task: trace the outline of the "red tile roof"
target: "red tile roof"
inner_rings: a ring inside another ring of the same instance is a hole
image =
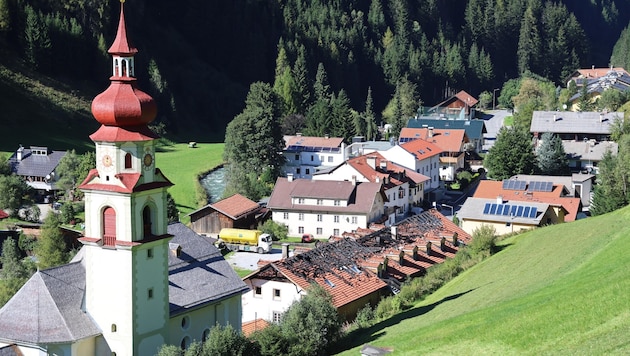
[[[435,144],[421,139],[416,140],[401,144],[400,147],[411,153],[415,155],[417,160],[423,160],[441,154],[444,150]]]
[[[388,177],[385,188],[389,188],[401,185],[405,182],[410,182],[416,184],[429,181],[430,178],[414,171],[401,166],[387,160],[377,151],[347,160],[347,164],[351,166],[370,182],[385,182]],[[374,169],[368,162],[373,159]]]
[[[227,198],[219,201],[211,205],[211,207],[220,212],[236,220],[242,216],[250,213],[260,209],[261,208],[259,204],[239,194],[235,194]]]
[[[579,77],[588,78],[599,78],[607,75],[611,70],[628,74],[624,68],[620,67],[611,68],[609,67],[605,67],[601,68],[593,68],[577,69],[577,73]],[[575,71],[573,74],[576,75]]]
[[[469,140],[463,129],[432,129],[433,135],[429,137],[429,128],[403,128],[401,131],[399,140],[407,139],[407,141],[412,140],[421,139],[435,144],[443,150],[451,152],[461,152],[463,144],[470,141]]]
[[[0,219],[8,218],[9,217],[9,213],[8,215],[5,211],[1,210],[0,211]]]
[[[551,192],[535,191],[531,192],[523,190],[511,190],[503,189],[503,181],[481,180],[473,196],[477,198],[494,199],[501,195],[504,200],[513,201],[527,201],[544,203],[556,206],[561,206],[566,212],[565,221],[574,221],[581,208],[581,202],[579,198],[561,196],[564,190],[564,185],[560,184],[554,184]]]
[[[463,90],[454,95],[456,98],[465,103],[469,106],[471,107],[477,104],[478,100]]]
[[[244,336],[248,337],[252,334],[257,331],[263,330],[265,328],[271,324],[267,321],[263,319],[257,319],[255,320],[254,320],[242,323],[241,330]]]
[[[121,185],[107,184],[93,181],[100,177],[97,169],[91,169],[86,178],[78,188],[82,190],[93,190],[108,191],[122,193],[127,193],[143,191],[164,187],[169,187],[173,185],[167,178],[163,176],[160,170],[156,168],[155,175],[158,176],[158,181],[148,183],[138,184],[142,175],[138,173],[119,173],[113,176]]]

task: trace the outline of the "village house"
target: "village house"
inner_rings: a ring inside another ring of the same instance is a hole
[[[364,234],[355,238],[341,238],[330,243],[322,244],[313,249],[282,260],[268,263],[243,279],[251,290],[243,296],[243,323],[261,318],[271,322],[277,322],[288,307],[308,292],[308,288],[314,283],[319,285],[332,295],[333,304],[344,319],[349,321],[355,318],[357,312],[367,304],[374,306],[382,296],[398,292],[401,284],[410,278],[424,275],[428,268],[454,256],[462,244],[469,243],[471,239],[469,235],[434,209],[409,218],[389,228],[384,228],[376,231],[362,230]]]
[[[501,181],[481,180],[472,198],[468,198],[457,213],[463,229],[470,233],[484,224],[493,226],[499,234],[504,234],[545,225],[574,221],[582,210],[582,205],[579,197],[570,196],[569,192],[563,184],[555,184],[551,181],[534,180],[530,181],[512,179]]]
[[[440,163],[439,176],[442,181],[451,181],[455,180],[457,171],[465,168],[466,146],[470,141],[463,129],[436,129],[432,127],[420,128],[408,128],[402,128],[399,139],[399,143],[401,144],[419,139],[434,143],[443,150],[439,157]]]
[[[320,173],[313,176],[313,180],[355,180],[363,182],[381,183],[386,197],[385,205],[388,224],[393,224],[411,212],[412,207],[422,207],[424,192],[424,184],[429,181],[429,177],[423,175],[387,160],[378,151],[353,158],[334,168]]]
[[[630,75],[624,68],[593,68],[589,69],[580,69],[573,73],[567,81],[567,88],[572,80],[575,82],[578,88],[577,92],[569,99],[570,107],[570,111],[580,111],[580,102],[583,94],[582,87],[586,86],[586,93],[589,102],[594,103],[600,98],[604,91],[609,90],[615,90],[626,94],[630,89]]]
[[[393,146],[387,150],[379,152],[384,158],[401,166],[408,168],[429,178],[429,180],[424,185],[424,200],[435,201],[437,191],[443,188],[440,183],[439,175],[440,171],[440,156],[443,150],[435,144],[424,140],[419,139]]]
[[[611,151],[614,155],[618,150],[618,144],[610,141],[611,130],[615,121],[624,117],[622,112],[605,113],[605,112],[534,111],[530,128],[530,132],[533,134],[535,147],[540,146],[543,133],[549,132],[560,137],[572,171],[576,172],[597,173],[597,167],[606,151]]]
[[[230,228],[255,229],[266,211],[260,204],[249,199],[239,194],[235,194],[212,204],[209,204],[188,214],[190,217],[192,230],[199,234],[208,235],[217,235],[222,228]]]
[[[583,209],[587,209],[590,205],[594,187],[595,175],[589,174],[574,173],[570,176],[557,176],[535,175],[527,175],[521,174],[510,177],[510,180],[518,180],[530,182],[552,182],[554,186],[557,185],[563,185],[565,190],[560,196],[565,197],[570,197],[579,198]]]
[[[474,151],[481,152],[483,148],[484,140],[483,134],[487,132],[484,120],[477,119],[469,120],[463,120],[441,119],[420,117],[410,119],[407,124],[407,128],[423,128],[428,129],[428,127],[432,127],[436,130],[464,130],[471,146]]]
[[[367,226],[371,222],[383,219],[385,211],[384,204],[387,199],[382,190],[382,183],[360,182],[355,179],[348,181],[319,181],[303,179],[294,179],[290,174],[287,178],[279,177],[267,204],[267,208],[271,210],[273,222],[288,225],[288,236],[301,236],[305,234],[310,234],[317,238],[327,238],[331,236],[338,236],[341,232]]]
[[[110,87],[92,101],[92,114],[102,126],[90,136],[96,147],[96,166],[80,186],[85,195],[85,233],[80,239],[83,246],[72,262],[53,268],[37,271],[16,294],[0,310],[0,348],[16,355],[111,355],[124,356],[156,354],[162,345],[169,344],[186,348],[195,340],[204,340],[215,325],[230,325],[239,332],[241,328],[241,296],[248,288],[215,247],[211,239],[200,236],[182,224],[167,224],[167,190],[172,184],[155,165],[156,135],[146,126],[155,119],[157,106],[151,97],[136,87],[134,56],[137,52],[127,40],[123,2],[116,37],[108,52],[112,55],[112,71]]]
[[[61,160],[67,152],[65,151],[55,151],[51,150],[47,147],[37,146],[32,146],[29,148],[25,148],[21,146],[12,155],[8,160],[12,172],[17,175],[23,178],[30,187],[37,191],[40,196],[44,197],[58,190],[57,183],[59,176],[56,170]]]
[[[299,132],[296,136],[284,136],[285,148],[282,153],[286,160],[285,164],[282,169],[282,174],[286,176],[291,173],[295,178],[303,178],[308,179],[317,172],[327,168],[337,166],[346,160],[345,152],[346,148],[342,138],[325,136],[325,137],[302,136]]]

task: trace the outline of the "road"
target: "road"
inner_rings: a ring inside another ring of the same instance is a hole
[[[260,254],[253,252],[236,252],[232,254],[226,259],[231,266],[241,268],[239,269],[253,270],[259,269],[257,264],[259,260],[272,261],[276,261],[282,259],[282,253],[281,249],[274,249],[268,254]],[[290,256],[292,256],[292,252],[290,252]]]
[[[503,125],[504,118],[513,114],[510,110],[491,110],[485,112],[484,119],[487,132],[484,135],[484,139],[483,152],[487,152],[493,145],[496,139],[499,130]]]

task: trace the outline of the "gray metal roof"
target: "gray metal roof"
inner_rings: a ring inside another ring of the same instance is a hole
[[[436,129],[464,129],[469,139],[474,140],[479,140],[483,139],[483,135],[486,131],[484,120],[475,119],[473,120],[462,120],[440,119],[413,118],[408,121],[407,126],[409,128],[414,128],[433,127]]]
[[[543,111],[534,111],[532,117],[530,132],[535,132],[539,133],[548,132],[561,134],[562,133],[591,134],[609,135],[611,131],[611,126],[616,118],[623,118],[623,112],[601,113],[597,112]]]
[[[580,141],[563,141],[563,148],[569,159],[585,161],[600,161],[603,157],[606,151],[610,150],[613,154],[617,154],[618,150],[618,143],[610,141],[604,142]]]
[[[0,309],[0,340],[9,340],[37,344],[71,342],[102,333],[92,320],[82,309],[85,290],[85,269],[81,263],[71,263],[65,265],[37,272],[27,282],[10,301]]]
[[[32,154],[31,149],[23,148],[22,158],[19,162],[17,159],[17,153],[14,152],[12,156],[8,159],[13,172],[20,176],[26,176],[45,177],[53,172],[61,159],[67,152],[65,151],[49,151],[47,155]]]
[[[535,225],[539,225],[545,213],[549,207],[549,204],[530,201],[508,201],[503,203],[515,206],[525,206],[536,207],[538,212],[539,212],[535,218],[519,217],[513,217],[509,215],[502,215],[484,214],[483,211],[486,203],[496,203],[496,199],[472,198],[466,198],[466,200],[457,213],[457,216],[461,219],[469,219],[482,221],[512,223]]]
[[[171,316],[185,312],[190,309],[199,307],[208,303],[213,303],[236,294],[244,293],[249,289],[224,258],[220,252],[213,244],[213,239],[201,236],[196,233],[181,223],[176,223],[168,225],[168,233],[174,235],[171,243],[179,244],[182,248],[179,258],[169,252],[169,299]]]

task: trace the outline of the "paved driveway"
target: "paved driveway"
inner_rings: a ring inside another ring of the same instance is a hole
[[[508,110],[490,110],[486,111],[484,117],[487,133],[484,134],[484,140],[483,151],[486,152],[494,144],[499,130],[503,125],[504,118],[512,115],[512,112]]]
[[[236,267],[243,269],[250,270],[255,270],[259,268],[257,264],[259,260],[272,261],[280,260],[282,257],[282,253],[281,249],[274,249],[268,254],[260,254],[253,252],[236,252],[232,254],[226,259],[229,264]],[[290,252],[290,256],[293,254]]]

